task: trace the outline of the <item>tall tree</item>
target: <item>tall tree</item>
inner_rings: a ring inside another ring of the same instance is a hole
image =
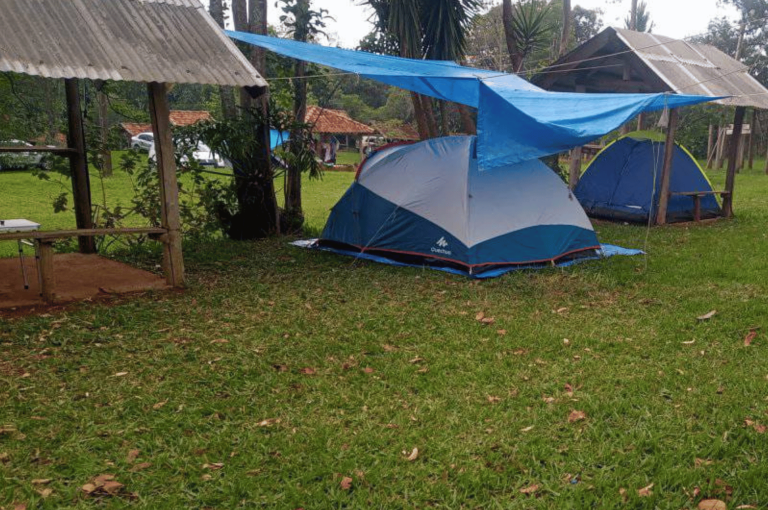
[[[306,42],[320,35],[326,35],[323,31],[326,25],[324,20],[328,17],[326,9],[312,10],[310,0],[281,0],[283,4],[281,8],[284,14],[280,16],[280,20],[296,41]],[[284,212],[287,224],[291,230],[298,230],[303,223],[301,183],[301,176],[302,168],[296,164],[289,164],[284,192],[285,198]],[[294,85],[294,97],[293,114],[297,122],[304,122],[307,105],[307,83],[305,77],[306,61],[297,60],[295,64]],[[301,145],[302,141],[297,137],[297,133],[292,133],[290,144],[293,154],[302,149]]]
[[[560,44],[559,55],[561,57],[567,53],[570,41],[572,16],[571,5],[571,0],[563,0],[563,13],[561,37]]]
[[[514,73],[522,71],[527,57],[537,49],[549,43],[549,38],[552,27],[547,19],[550,13],[550,4],[542,0],[525,0],[513,5],[511,0],[503,0],[502,9],[502,16],[507,49]]]
[[[650,19],[650,14],[646,2],[642,1],[633,0],[632,8],[629,16],[625,20],[625,27],[628,29],[640,32],[653,32],[654,24]]]
[[[222,114],[224,118],[233,118],[236,114],[236,107],[233,88],[228,86],[219,86],[219,92],[221,99]],[[222,29],[225,28],[225,5],[223,0],[210,0],[209,9],[211,16]]]

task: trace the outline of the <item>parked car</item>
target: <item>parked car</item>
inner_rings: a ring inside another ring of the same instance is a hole
[[[149,151],[154,149],[154,136],[152,132],[143,132],[131,138],[131,148],[140,150]]]
[[[15,152],[11,153],[0,153],[0,170],[21,169],[34,167],[43,168],[45,165],[43,155],[39,153],[29,152]],[[19,140],[8,140],[4,141],[0,141],[0,147],[33,147],[32,144]]]
[[[210,148],[202,142],[199,142],[195,150],[192,154],[193,158],[200,164],[206,166],[212,166],[216,168],[223,168],[225,164],[224,160]],[[150,160],[155,161],[156,155],[154,144],[149,150],[149,154],[148,156]],[[182,163],[186,163],[188,159],[185,155],[181,160]]]

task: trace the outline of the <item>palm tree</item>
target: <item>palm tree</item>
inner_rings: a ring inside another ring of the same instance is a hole
[[[392,36],[395,40],[401,57],[459,61],[464,55],[466,47],[466,33],[472,16],[477,12],[481,5],[480,0],[366,0],[366,4],[372,7],[376,15],[378,32]],[[437,128],[433,112],[432,99],[412,92],[411,96],[420,136],[424,139],[437,136]],[[447,131],[446,122],[447,115],[443,115],[443,132]],[[446,108],[443,104],[441,111],[445,112]]]
[[[545,1],[535,0],[529,0],[520,2],[513,5],[511,0],[503,0],[503,7],[502,14],[506,43],[513,69],[516,73],[522,71],[526,58],[537,49],[548,42],[551,28],[547,19],[551,5]]]

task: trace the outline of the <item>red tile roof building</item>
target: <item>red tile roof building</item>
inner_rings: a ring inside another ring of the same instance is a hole
[[[193,125],[201,121],[214,120],[209,112],[205,111],[196,111],[176,110],[170,112],[170,117],[171,125],[182,127]],[[143,132],[152,131],[151,124],[123,122],[121,126],[126,133],[131,137]]]
[[[319,134],[363,135],[372,135],[376,133],[374,129],[360,122],[354,120],[344,111],[318,107],[312,105],[307,107],[305,118],[305,122],[313,125],[312,132]]]

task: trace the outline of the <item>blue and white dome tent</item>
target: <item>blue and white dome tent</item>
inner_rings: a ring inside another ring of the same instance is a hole
[[[560,178],[538,159],[485,171],[479,171],[476,154],[476,136],[454,136],[382,149],[363,162],[354,182],[333,209],[319,242],[323,246],[368,253],[406,262],[456,267],[469,274],[477,274],[507,266],[553,263],[578,257],[594,256],[600,246],[589,220],[578,202]]]

